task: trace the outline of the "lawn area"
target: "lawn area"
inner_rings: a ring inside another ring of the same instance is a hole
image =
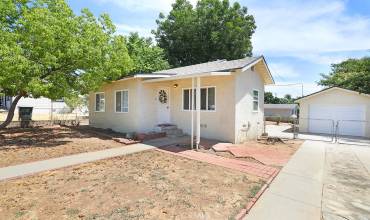
[[[2,167],[40,160],[64,156],[73,154],[100,150],[117,147],[125,146],[102,136],[102,137],[86,132],[82,132],[69,128],[57,126],[51,126],[49,127],[42,127],[22,129],[17,128],[0,131],[0,167]]]
[[[260,188],[264,182],[254,176],[220,167],[152,150],[129,155],[47,172],[19,179],[0,182],[0,219],[130,219],[224,219],[233,218],[248,202]]]

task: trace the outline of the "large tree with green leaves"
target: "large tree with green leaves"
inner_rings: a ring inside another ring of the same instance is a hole
[[[256,28],[253,16],[248,14],[247,8],[241,6],[237,2],[230,4],[228,0],[200,0],[194,8],[188,0],[176,0],[169,14],[165,16],[161,13],[156,21],[158,26],[157,29],[153,31],[159,46],[165,50],[167,58],[172,66],[182,66],[210,61],[218,59],[236,59],[252,55],[252,49],[251,38]]]
[[[163,49],[153,44],[152,39],[148,38],[141,37],[136,33],[131,33],[127,38],[127,46],[129,54],[134,64],[131,73],[152,73],[152,72],[169,68],[169,64],[165,57]]]
[[[85,94],[100,87],[102,83],[117,79],[131,70],[132,65],[123,36],[115,35],[115,28],[108,15],[104,14],[97,18],[87,9],[82,10],[81,15],[76,16],[64,0],[1,0],[0,5],[0,88],[2,93],[15,97],[5,122],[1,124],[0,128],[6,127],[11,121],[14,115],[14,111],[17,103],[21,97],[31,96],[36,98],[41,96],[54,99]]]
[[[267,104],[293,104],[294,102],[294,100],[290,94],[286,94],[283,99],[276,96],[272,95],[274,94],[270,92],[265,92],[264,95],[264,103]]]
[[[349,59],[338,64],[332,64],[332,68],[330,74],[321,74],[323,78],[319,82],[320,85],[327,86],[336,86],[347,89],[353,90],[362,93],[370,94],[370,57],[365,57],[360,59]]]

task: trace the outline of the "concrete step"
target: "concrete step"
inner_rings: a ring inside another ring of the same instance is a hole
[[[167,136],[170,136],[179,137],[183,135],[183,133],[182,129],[180,129],[175,125],[158,125],[157,128],[157,130],[161,132],[165,132]]]

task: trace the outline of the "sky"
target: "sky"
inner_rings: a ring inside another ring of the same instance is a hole
[[[248,7],[248,12],[254,16],[257,27],[256,31],[252,38],[253,56],[264,55],[275,81],[276,86],[267,86],[266,90],[280,97],[290,93],[293,97],[301,96],[301,88],[303,83],[303,91],[304,95],[323,89],[315,83],[321,79],[320,73],[330,73],[331,63],[338,63],[349,58],[359,58],[370,55],[370,0],[267,0],[263,1],[255,0],[237,0],[241,5]],[[97,16],[103,13],[108,13],[117,27],[118,33],[126,35],[131,32],[137,32],[144,37],[152,37],[151,30],[156,28],[155,22],[160,12],[167,14],[171,9],[171,4],[176,0],[67,0],[69,4],[76,13],[80,12],[82,8],[88,8]],[[196,5],[197,0],[190,0],[191,4]]]

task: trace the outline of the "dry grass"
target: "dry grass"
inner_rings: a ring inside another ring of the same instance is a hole
[[[41,160],[84,152],[94,151],[117,147],[122,147],[123,145],[109,139],[85,132],[81,132],[68,128],[57,126],[51,126],[49,127],[44,127],[21,129],[17,128],[4,130],[0,132],[0,167],[2,167],[40,160]]]
[[[233,218],[263,184],[261,180],[253,176],[216,166],[151,150],[126,156],[109,159],[50,172],[15,180],[0,182],[0,219],[121,219],[224,219]]]

